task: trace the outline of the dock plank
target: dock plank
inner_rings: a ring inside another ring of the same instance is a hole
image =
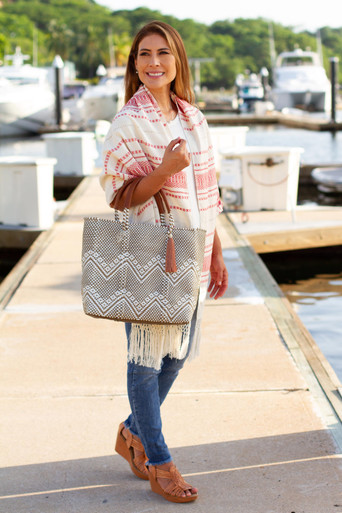
[[[262,233],[264,234],[248,234],[247,237],[249,241],[257,253],[281,252],[282,251],[313,248],[340,245],[342,244],[342,226],[336,227],[314,228],[305,228],[307,229]]]
[[[268,112],[264,115],[260,115],[253,113],[238,113],[240,114],[223,112],[211,113],[204,113],[209,124],[210,125],[221,125],[230,126],[255,125],[280,124],[289,127],[317,131],[333,131],[331,132],[342,130],[342,123],[338,121],[333,121],[329,119],[313,117],[303,111],[295,114],[272,111],[273,112]]]
[[[297,208],[293,211],[266,211],[239,213],[231,211],[227,214],[240,234],[246,237],[257,253],[263,253],[341,245],[342,241],[342,207],[317,207],[311,208]]]

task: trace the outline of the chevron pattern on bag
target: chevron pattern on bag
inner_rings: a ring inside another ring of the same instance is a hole
[[[176,251],[177,272],[165,273],[165,259],[168,236],[166,227],[141,223],[137,224],[131,223],[127,229],[123,229],[122,223],[117,220],[94,218],[84,219],[82,258],[82,296],[84,312],[88,315],[129,322],[165,324],[186,324],[190,322],[197,303],[200,279],[203,264],[205,240],[205,231],[201,229],[193,229],[173,228],[173,235]]]

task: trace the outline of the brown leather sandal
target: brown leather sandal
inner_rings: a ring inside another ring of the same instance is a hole
[[[148,459],[145,453],[144,448],[139,438],[134,435],[125,427],[124,423],[120,423],[119,427],[116,442],[115,449],[117,453],[127,460],[130,465],[132,472],[138,477],[145,480],[149,480],[147,470],[146,463]],[[143,453],[137,457],[135,454],[134,449],[135,449]],[[125,428],[127,433],[127,439],[123,434]],[[140,470],[143,468],[145,470]]]
[[[152,466],[147,467],[151,487],[152,491],[160,495],[170,502],[184,503],[193,501],[198,498],[198,493],[187,496],[180,495],[189,489],[190,493],[193,487],[185,481],[179,472],[175,465],[168,470],[165,470]],[[162,488],[157,480],[159,478],[169,479],[171,481],[165,489]]]

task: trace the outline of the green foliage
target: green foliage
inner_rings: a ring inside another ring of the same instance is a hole
[[[141,7],[131,11],[127,10],[113,11],[97,4],[95,0],[2,0],[0,11],[0,62],[6,53],[13,53],[17,45],[21,46],[23,52],[32,56],[32,42],[34,30],[37,29],[39,60],[40,65],[50,64],[56,54],[75,63],[79,76],[83,78],[93,78],[99,64],[109,65],[109,39],[114,46],[116,59],[119,65],[124,65],[134,34],[146,23],[156,19],[164,21],[174,26],[182,35],[189,58],[210,57],[215,61],[201,64],[201,83],[212,89],[231,88],[234,84],[236,75],[247,69],[257,74],[263,66],[271,70],[269,36],[269,23],[263,19],[237,19],[233,21],[220,20],[209,26],[190,19],[181,20],[169,15],[164,15],[159,11]],[[294,32],[291,28],[274,23],[273,28],[276,53],[296,47],[316,49],[316,36],[306,31]],[[329,69],[329,56],[342,56],[342,28],[336,29],[322,27],[321,34],[325,67]]]
[[[7,38],[2,34],[0,32],[0,65],[3,61],[4,63],[4,58],[6,51],[7,42]]]

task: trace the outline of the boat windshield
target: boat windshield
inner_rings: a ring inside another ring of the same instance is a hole
[[[324,68],[313,66],[308,69],[302,69],[298,70],[287,68],[289,69],[280,68],[276,69],[275,74],[278,80],[311,80],[326,79],[326,74]]]
[[[315,65],[311,56],[300,56],[295,56],[283,57],[281,64],[282,67],[295,66],[306,66]]]

